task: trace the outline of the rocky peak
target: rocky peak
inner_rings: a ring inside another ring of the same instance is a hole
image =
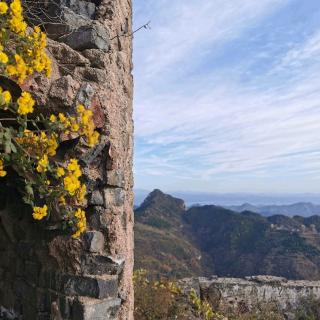
[[[162,191],[158,189],[154,189],[147,197],[143,202],[140,208],[145,208],[150,207],[157,208],[155,207],[170,209],[170,211],[185,211],[186,207],[184,201],[167,194],[163,193]]]

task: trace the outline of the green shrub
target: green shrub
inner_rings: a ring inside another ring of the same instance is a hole
[[[320,318],[320,300],[312,296],[310,296],[310,297],[302,299],[298,308],[295,315],[295,320],[319,320]]]

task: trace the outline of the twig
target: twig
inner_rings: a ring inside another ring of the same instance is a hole
[[[150,25],[151,21],[148,21],[147,23],[141,26],[132,32],[133,33],[127,34],[117,35],[111,38],[110,41],[111,41],[117,38],[122,37],[130,37],[136,33],[137,32],[144,28],[145,29],[151,29]]]

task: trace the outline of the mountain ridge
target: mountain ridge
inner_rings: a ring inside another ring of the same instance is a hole
[[[268,274],[285,277],[291,279],[306,279],[310,280],[319,279],[320,275],[320,216],[312,216],[307,218],[300,216],[290,217],[283,215],[264,216],[255,212],[247,211],[238,212],[219,206],[212,205],[198,206],[186,209],[183,200],[168,195],[156,189],[149,195],[141,206],[135,211],[136,225],[136,267],[150,269],[155,276],[168,275],[176,277],[184,276],[216,274],[220,276],[233,276],[240,277],[259,274]]]

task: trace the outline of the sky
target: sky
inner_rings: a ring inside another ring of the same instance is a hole
[[[320,187],[320,0],[138,0],[134,0],[134,24],[136,28],[150,20],[151,30],[144,29],[134,34],[134,72],[135,86],[134,109],[135,131],[135,157],[134,164],[136,188],[147,189],[159,188],[166,191],[240,192],[263,193],[297,193],[302,192],[319,193]]]

